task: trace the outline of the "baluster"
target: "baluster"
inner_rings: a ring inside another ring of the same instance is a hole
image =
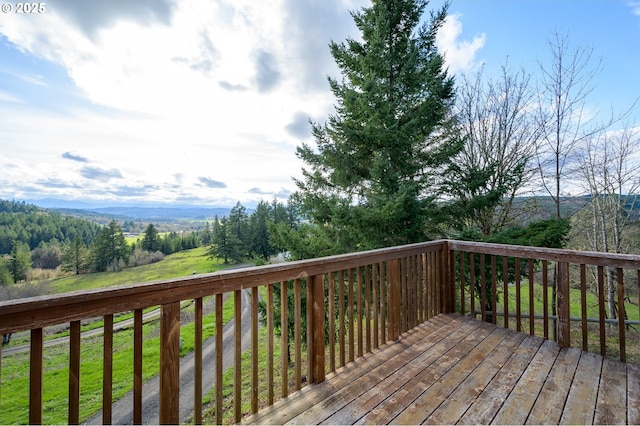
[[[142,368],[143,356],[143,309],[136,309],[134,312],[134,337],[133,360],[133,424],[142,424],[142,400],[143,372]]]
[[[70,324],[70,337],[69,354],[69,391],[68,414],[68,424],[79,424],[80,379],[80,321],[72,321]]]
[[[301,388],[301,325],[300,321],[301,315],[301,280],[297,278],[294,282],[294,330],[295,352],[295,389],[298,390]]]
[[[426,321],[426,314],[424,300],[425,300],[424,275],[424,262],[423,253],[416,256],[417,266],[417,274],[416,276],[418,292],[417,301],[419,309],[419,313],[418,322],[421,324]]]
[[[365,313],[365,339],[366,345],[365,349],[367,353],[371,351],[371,290],[371,276],[370,271],[371,265],[367,265],[364,267],[365,271],[365,299],[364,303]]]
[[[497,281],[496,260],[496,256],[492,254],[491,259],[491,286],[492,296],[491,294],[492,300],[492,323],[497,325]]]
[[[257,413],[258,409],[258,340],[258,288],[254,286],[251,290],[252,301],[251,299],[251,386],[252,390],[251,395],[251,413]]]
[[[344,366],[346,363],[346,341],[345,336],[346,332],[345,327],[345,282],[344,271],[340,270],[338,275],[339,283],[339,298],[338,296],[339,302],[338,308],[339,314],[339,344],[340,366]]]
[[[522,331],[521,320],[521,289],[520,266],[520,258],[515,258],[515,275],[516,297],[516,330],[520,333]]]
[[[329,368],[330,372],[334,372],[336,368],[335,357],[336,354],[335,349],[335,273],[330,271],[329,276],[328,303],[329,331]]]
[[[503,307],[504,313],[504,328],[509,329],[509,309],[508,282],[509,281],[508,274],[508,258],[505,256],[502,257],[503,275],[503,301],[504,309]]]
[[[349,346],[349,358],[348,358],[350,362],[354,361],[355,347],[354,324],[354,284],[353,269],[349,269],[348,272],[348,324],[349,328],[348,332]]]
[[[481,253],[480,258],[480,281],[481,303],[481,315],[482,321],[486,321],[486,276],[485,272],[486,268],[485,262],[486,263],[485,255]]]
[[[216,332],[215,341],[216,356],[215,375],[216,398],[215,410],[216,424],[222,424],[223,392],[223,354],[224,350],[223,345],[223,293],[217,293],[215,301],[215,318],[216,324],[215,328]]]
[[[309,340],[311,343],[308,349],[309,358],[308,363],[310,367],[309,383],[322,383],[325,379],[325,345],[324,322],[325,315],[324,288],[324,274],[308,277],[307,283],[309,299],[310,313],[308,320],[311,324],[311,336]]]
[[[586,265],[581,263],[580,268],[580,279],[581,301],[581,317],[582,339],[582,351],[588,351],[588,341],[587,304],[586,273]]]
[[[358,337],[357,356],[362,358],[363,354],[363,348],[364,344],[363,337],[363,305],[362,301],[363,295],[362,287],[363,289],[362,268],[358,266],[355,271],[355,281],[356,279],[355,288],[355,292],[357,311],[357,333]]]
[[[605,305],[604,296],[604,270],[603,266],[598,266],[597,269],[598,291],[599,324],[600,351],[600,355],[606,356],[605,324],[605,310],[604,303]]]
[[[203,298],[195,298],[195,304],[194,351],[194,420],[195,424],[202,424],[202,408],[203,386],[203,351],[203,337],[202,333],[203,319]]]
[[[380,289],[379,274],[379,264],[377,263],[372,265],[372,297],[373,319],[373,348],[379,348],[379,317],[380,313],[379,306],[379,293]]]
[[[617,282],[618,304],[618,319],[619,339],[620,361],[625,362],[626,360],[626,338],[625,334],[626,326],[625,321],[626,319],[624,289],[624,283],[623,268],[617,268]]]
[[[400,333],[400,288],[401,284],[400,269],[400,259],[393,259],[388,263],[389,295],[389,302],[388,306],[389,312],[389,340],[398,340]]]
[[[528,267],[529,289],[529,335],[535,335],[534,300],[534,259],[528,259],[529,264]]]
[[[112,362],[113,354],[113,314],[104,315],[104,333],[103,337],[104,341],[103,346],[103,397],[102,410],[103,424],[111,424],[112,420],[112,372],[113,366]]]
[[[475,253],[470,253],[470,291],[469,289],[470,297],[470,307],[471,317],[475,319],[476,318],[475,297],[476,299],[475,290]]]
[[[29,401],[29,424],[42,424],[42,407],[43,367],[43,328],[31,329],[30,350],[30,378]]]
[[[236,423],[240,422],[242,415],[242,345],[242,290],[236,290],[234,293],[234,418]]]
[[[564,262],[559,262],[558,265],[558,316],[558,343],[563,347],[570,347],[570,311],[569,288],[569,274],[568,263]]]
[[[288,282],[283,280],[280,284],[281,290],[281,319],[280,317],[281,325],[281,370],[282,382],[281,395],[284,399],[288,394],[288,380],[289,358],[290,355],[288,337]]]
[[[548,292],[548,261],[544,259],[542,263],[543,285],[543,305],[544,327],[544,338],[549,340],[549,325]]]
[[[387,318],[389,314],[388,309],[388,263],[386,262],[379,263],[380,269],[380,321],[381,343],[386,343],[387,339]]]
[[[160,337],[160,399],[159,422],[162,424],[176,424],[180,422],[179,413],[179,395],[180,391],[179,374],[180,358],[179,354],[180,348],[180,302],[174,302],[168,304],[162,305],[161,312]],[[111,410],[109,402],[109,415]]]
[[[313,296],[312,292],[313,284],[313,277],[306,277],[306,324],[307,328],[306,333],[307,339],[306,343],[307,375],[307,383],[313,383],[313,336],[314,332],[313,327],[314,326],[313,319]]]
[[[268,401],[268,405],[273,405],[274,401],[274,338],[274,285],[270,283],[267,287],[267,307],[266,311],[267,315],[267,335],[268,333],[267,342],[267,375]]]

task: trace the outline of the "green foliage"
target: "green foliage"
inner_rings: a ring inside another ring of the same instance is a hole
[[[17,282],[27,280],[29,271],[31,270],[32,264],[29,248],[27,244],[16,240],[13,244],[11,255],[9,259],[9,269],[14,282]]]
[[[72,272],[77,275],[88,268],[90,259],[89,258],[89,251],[81,238],[77,237],[71,243],[67,245],[64,251],[62,262],[62,270],[66,272]]]
[[[294,326],[296,318],[295,305],[296,301],[295,294],[295,280],[288,280],[287,284],[287,336],[288,346],[287,351],[288,361],[291,362],[291,346],[295,341],[295,330]],[[300,311],[298,320],[300,325],[301,341],[302,345],[306,348],[307,336],[307,317],[306,319],[307,307],[306,296],[307,280],[303,278],[299,282],[300,302],[299,309]],[[276,335],[281,336],[282,332],[281,323],[280,319],[282,314],[282,283],[273,286],[274,294],[274,301],[273,314],[275,319],[274,324]],[[258,303],[261,324],[266,327],[267,315],[267,306],[265,300],[261,299]]]
[[[498,232],[503,223],[498,223],[494,218],[498,210],[503,208],[505,197],[513,193],[514,189],[522,180],[527,160],[523,159],[515,168],[508,173],[502,172],[498,174],[499,164],[495,163],[478,166],[451,164],[446,173],[447,179],[444,185],[445,191],[452,197],[452,201],[444,205],[441,213],[443,222],[449,223],[452,228],[458,230],[471,226],[476,226],[482,235],[486,237]]]
[[[12,275],[7,260],[0,255],[0,286],[6,286],[14,283]]]
[[[244,258],[242,250],[241,242],[238,238],[237,233],[232,231],[229,219],[224,216],[218,223],[215,229],[215,233],[213,239],[213,243],[209,248],[208,255],[209,253],[210,258],[223,258],[225,264],[229,263],[229,260],[240,263]]]
[[[98,225],[89,221],[68,216],[64,216],[49,210],[41,209],[33,205],[11,201],[0,200],[0,254],[7,254],[11,252],[13,245],[13,241],[19,241],[28,245],[30,250],[36,249],[42,242],[49,243],[56,240],[62,243],[68,243],[72,241],[78,236],[88,245],[101,229]]]
[[[557,248],[564,248],[571,227],[568,219],[551,219],[533,222],[525,227],[511,227],[486,239],[486,242],[540,247]]]
[[[566,219],[551,219],[534,222],[524,227],[512,227],[488,237],[483,237],[477,230],[469,229],[461,235],[461,239],[503,244],[556,248],[564,248],[570,229],[570,222]],[[491,261],[488,255],[474,254],[474,280],[472,284],[475,288],[476,295],[479,299],[481,293],[483,279],[486,298],[485,311],[492,311],[492,287],[491,282],[492,276]],[[502,256],[496,256],[496,280],[501,281],[505,279],[512,283],[516,278],[516,263],[514,258],[507,258],[507,277],[504,277],[503,260]],[[520,276],[524,276],[528,273],[529,259],[520,259]],[[464,254],[465,258],[465,277],[470,277],[471,267],[470,254]],[[484,270],[482,269],[481,256],[484,256]],[[497,294],[496,300],[501,300]]]
[[[83,274],[63,277],[52,280],[51,284],[57,293],[63,292],[76,291],[80,289],[86,289],[103,288],[113,286],[192,275],[194,273],[206,273],[213,272],[221,268],[221,262],[217,260],[213,262],[206,256],[206,248],[202,247],[195,249],[187,250],[165,256],[163,260],[152,264],[128,268],[115,272],[100,272],[89,274]]]
[[[93,266],[96,271],[119,270],[124,267],[124,263],[128,258],[128,248],[122,230],[113,219],[108,225],[103,228],[93,242],[91,249],[93,260]]]
[[[268,225],[270,218],[270,205],[263,201],[257,205],[256,209],[252,214],[249,221],[250,235],[250,252],[255,255],[265,260],[269,258],[274,252],[272,245],[269,239],[269,232]]]
[[[342,80],[329,79],[330,88],[337,100],[336,113],[323,125],[314,122],[311,129],[317,147],[303,144],[296,153],[308,166],[303,171],[304,178],[295,182],[299,189],[294,197],[301,207],[303,215],[315,226],[314,234],[322,241],[335,241],[333,245],[337,251],[344,252],[415,242],[426,239],[429,230],[425,229],[428,219],[437,209],[437,182],[448,161],[461,147],[460,141],[450,137],[447,131],[454,97],[454,80],[445,73],[443,57],[436,50],[435,37],[446,16],[446,6],[436,13],[424,25],[420,24],[427,1],[374,1],[371,7],[352,13],[363,40],[348,39],[342,43],[330,43],[330,50],[343,76]]]
[[[159,233],[153,224],[149,224],[146,228],[144,232],[144,236],[142,240],[142,249],[153,252],[160,250],[161,246],[161,242],[159,237]]]
[[[162,239],[158,241],[160,248],[158,250],[165,254],[170,254],[185,250],[193,249],[201,246],[201,241],[198,236],[198,232],[179,233],[173,231],[164,235]]]

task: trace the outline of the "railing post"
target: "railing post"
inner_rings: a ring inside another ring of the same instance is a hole
[[[388,267],[389,291],[388,295],[389,299],[388,311],[389,313],[389,340],[398,340],[400,333],[400,285],[401,281],[400,270],[400,259],[394,259],[389,262]]]
[[[443,313],[451,313],[455,311],[455,298],[454,265],[454,253],[451,251],[449,241],[445,240],[443,243],[443,247],[441,283],[443,302]]]
[[[309,282],[311,285],[311,323],[312,336],[311,340],[312,344],[308,350],[312,365],[310,370],[312,375],[310,383],[319,383],[325,381],[325,332],[324,328],[325,308],[324,285],[324,275],[320,274],[309,278]]]
[[[564,262],[558,262],[557,289],[557,301],[558,307],[557,311],[558,319],[558,344],[562,347],[570,347],[570,312],[569,289],[569,276],[568,263]]]
[[[29,424],[42,424],[43,393],[42,389],[43,383],[43,328],[31,329],[30,354],[30,367],[29,410]]]
[[[159,424],[180,424],[179,411],[179,368],[180,358],[179,354],[180,346],[180,302],[174,302],[162,306],[161,310],[160,349],[160,391]]]

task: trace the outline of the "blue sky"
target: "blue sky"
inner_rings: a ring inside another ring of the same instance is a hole
[[[332,110],[333,101],[326,82],[326,75],[339,76],[328,50],[328,41],[359,36],[347,11],[370,4],[363,0],[214,0],[206,1],[142,0],[50,0],[43,14],[0,13],[0,198],[32,200],[50,198],[99,202],[104,205],[162,203],[232,206],[238,201],[250,206],[260,200],[284,199],[296,188],[291,178],[300,176],[301,164],[295,156],[295,147],[303,141],[311,142],[308,120],[324,121]],[[593,61],[602,60],[602,70],[596,78],[588,106],[606,113],[628,109],[640,95],[640,0],[452,0],[448,23],[441,31],[440,44],[452,74],[474,73],[483,65],[487,76],[494,74],[507,59],[512,66],[525,68],[536,80],[540,64],[550,61],[548,42],[555,31],[568,35],[572,46],[594,48]],[[428,8],[439,8],[444,1],[432,1]],[[636,108],[631,117],[640,119]]]

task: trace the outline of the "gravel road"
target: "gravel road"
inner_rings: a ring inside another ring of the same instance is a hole
[[[187,422],[193,416],[194,400],[194,354],[193,352],[181,358],[180,371],[180,415],[181,423]],[[143,410],[143,424],[159,424],[159,376],[155,376],[143,384],[143,398],[142,402]],[[203,342],[203,394],[207,393],[213,387],[215,380],[215,335]],[[122,398],[114,402],[112,409],[112,424],[133,424],[133,394],[131,390]],[[223,372],[234,365],[234,336],[235,318],[225,325],[223,331]],[[242,351],[248,349],[251,344],[250,321],[251,299],[249,290],[242,290]],[[102,412],[100,411],[87,420],[87,424],[102,424]]]

